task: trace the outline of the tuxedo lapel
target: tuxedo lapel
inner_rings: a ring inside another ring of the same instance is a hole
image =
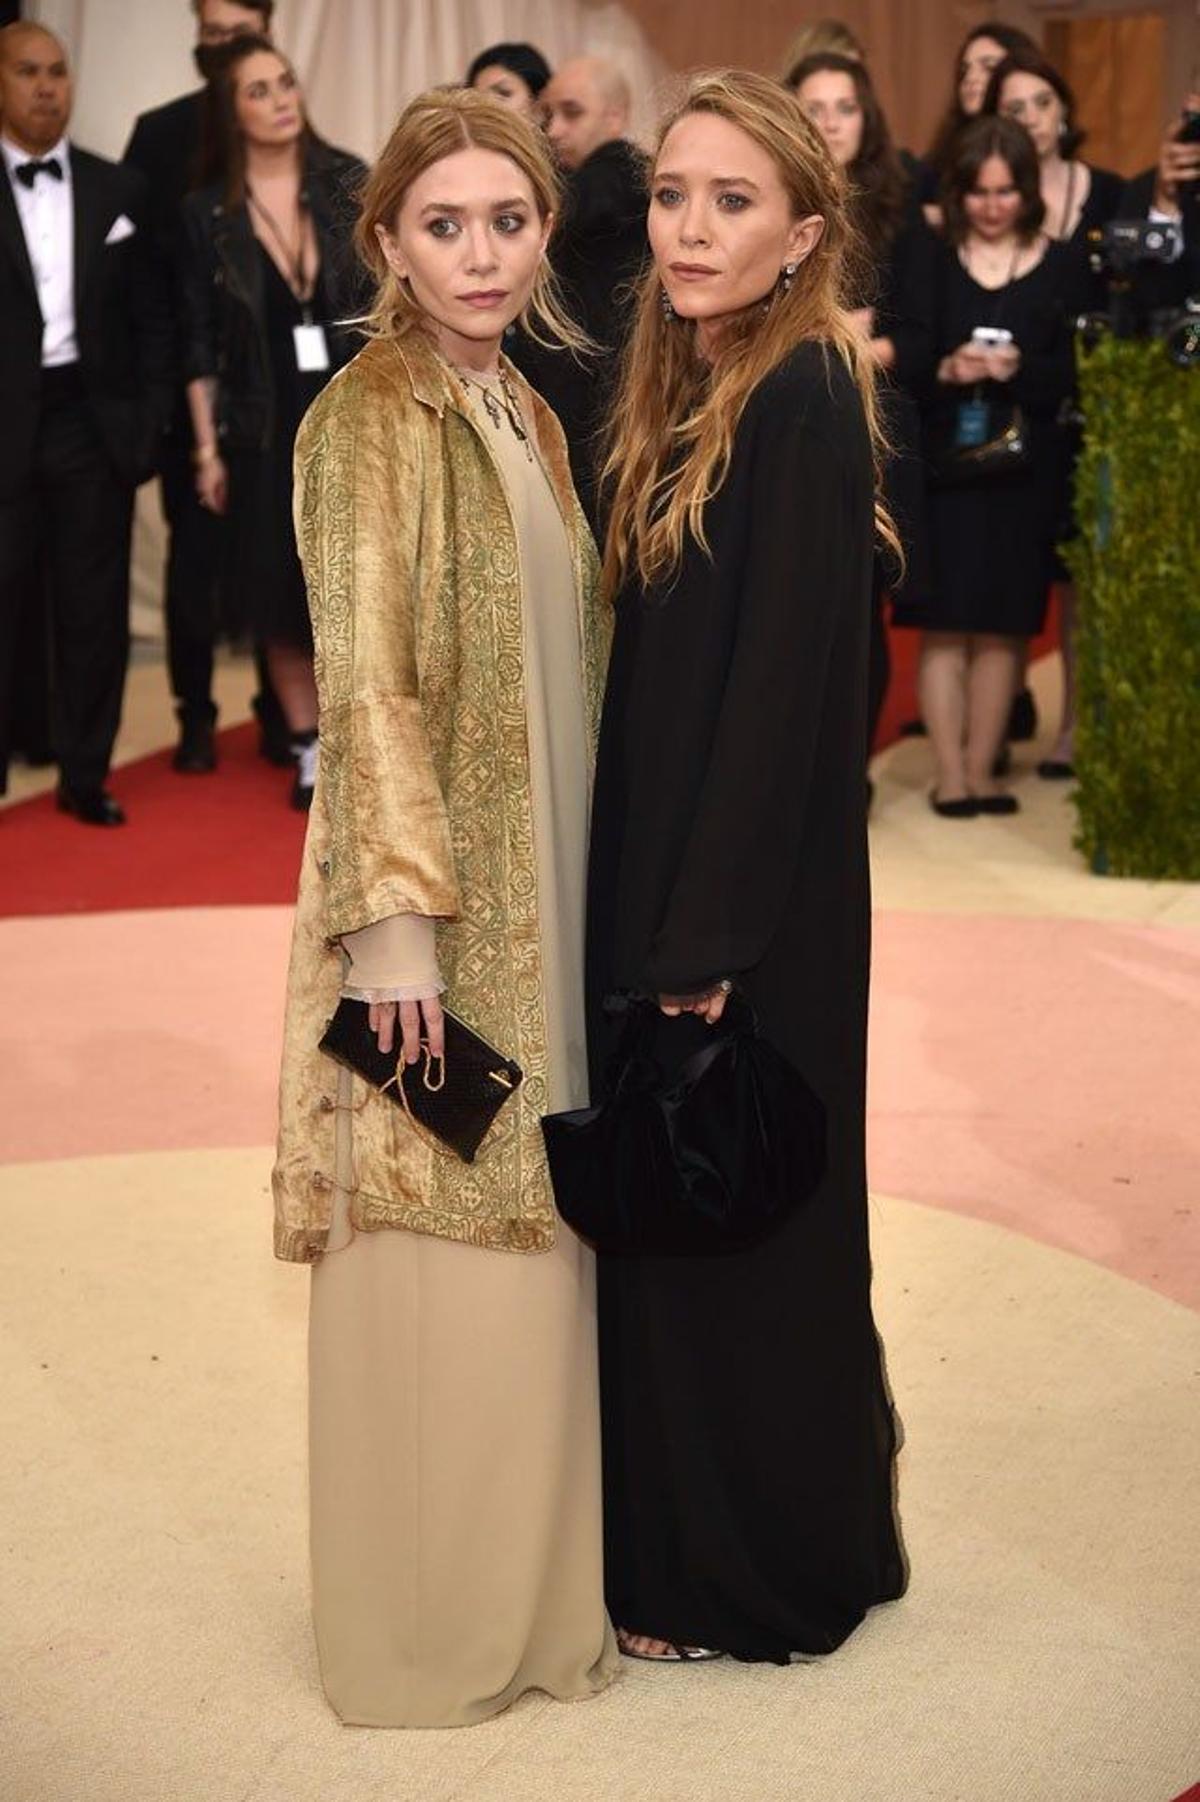
[[[89,281],[111,222],[111,207],[105,192],[105,167],[71,148],[70,152],[74,215],[74,286],[77,317],[81,317]]]
[[[38,305],[37,287],[21,221],[7,169],[0,160],[0,241],[11,256],[26,285],[31,299]]]

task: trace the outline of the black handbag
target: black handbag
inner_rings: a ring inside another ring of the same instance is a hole
[[[607,1074],[606,1099],[600,1106],[545,1117],[542,1123],[558,1212],[582,1239],[603,1253],[698,1255],[742,1251],[765,1237],[813,1194],[825,1170],[825,1111],[799,1072],[762,1036],[749,1003],[735,993],[714,1028],[690,1015],[668,1018],[652,1000],[626,1002],[626,1018]]]
[[[935,485],[942,488],[990,483],[1027,470],[1030,463],[1029,432],[1023,409],[1015,403],[1003,411],[999,419],[989,422],[992,428],[987,438],[976,444],[963,444],[950,440],[935,449],[931,462],[931,475]]]
[[[520,1086],[524,1075],[519,1065],[496,1050],[455,1015],[445,1012],[445,1054],[435,1060],[423,1038],[419,1063],[405,1066],[398,1044],[390,1053],[382,1053],[369,1023],[369,1003],[342,998],[320,1042],[321,1050],[359,1075],[406,1111],[412,1121],[467,1163],[471,1163],[499,1111]]]

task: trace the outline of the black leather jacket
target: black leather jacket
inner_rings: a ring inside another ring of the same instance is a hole
[[[274,424],[274,395],[266,333],[265,298],[261,259],[246,204],[228,209],[218,186],[192,193],[184,203],[179,276],[184,312],[184,379],[211,378],[217,382],[216,414],[219,437],[225,449],[266,449],[271,443]],[[320,249],[323,282],[331,319],[342,322],[363,314],[371,302],[370,279],[353,250],[352,236],[365,167],[355,156],[315,142],[307,153],[303,197],[312,215]],[[362,344],[356,329],[337,324],[326,332],[334,370],[348,362]]]

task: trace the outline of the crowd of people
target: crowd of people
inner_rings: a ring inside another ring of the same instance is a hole
[[[311,631],[291,516],[291,448],[306,407],[356,349],[369,286],[352,241],[364,166],[318,135],[291,62],[272,38],[273,0],[194,0],[201,88],[139,118],[119,167],[90,156],[69,142],[70,76],[62,46],[40,26],[15,24],[0,37],[0,97],[6,182],[0,185],[0,228],[9,236],[0,394],[22,419],[0,462],[0,786],[11,755],[59,764],[59,805],[87,823],[119,825],[124,813],[106,786],[128,655],[129,544],[135,486],[157,473],[169,532],[165,602],[168,665],[180,725],[174,768],[192,776],[216,769],[214,648],[223,636],[255,648],[262,754],[292,772],[291,803],[310,805],[319,753]],[[1078,447],[1072,320],[1104,299],[1088,255],[1089,235],[1116,217],[1180,222],[1185,241],[1175,269],[1159,273],[1162,299],[1177,302],[1195,288],[1200,145],[1174,121],[1156,168],[1129,182],[1086,161],[1070,86],[1027,35],[998,21],[975,27],[957,55],[946,113],[924,158],[896,146],[875,89],[865,48],[843,24],[827,19],[799,33],[779,78],[797,97],[847,178],[861,248],[844,297],[881,376],[889,446],[883,483],[904,551],[877,558],[868,749],[889,682],[886,622],[920,632],[919,715],[906,729],[928,734],[934,765],[931,804],[947,819],[1014,810],[1008,744],[1036,728],[1023,666],[1057,582],[1065,675],[1063,716],[1041,776],[1072,776],[1074,596],[1057,548],[1071,533],[1071,469]],[[567,355],[515,323],[506,350],[564,423],[577,493],[598,540],[606,527],[600,475],[629,297],[646,260],[646,154],[629,138],[630,90],[621,70],[591,55],[555,68],[528,43],[486,46],[462,75],[465,85],[538,123],[565,188],[551,254],[564,305],[590,348]],[[93,279],[69,280],[72,239],[103,227]]]

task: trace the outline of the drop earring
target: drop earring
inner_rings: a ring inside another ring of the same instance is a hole
[[[799,266],[797,263],[790,263],[784,267],[781,276],[781,291],[786,295],[790,290]]]
[[[665,286],[660,289],[660,302],[663,318],[669,323],[675,321],[678,317]]]

